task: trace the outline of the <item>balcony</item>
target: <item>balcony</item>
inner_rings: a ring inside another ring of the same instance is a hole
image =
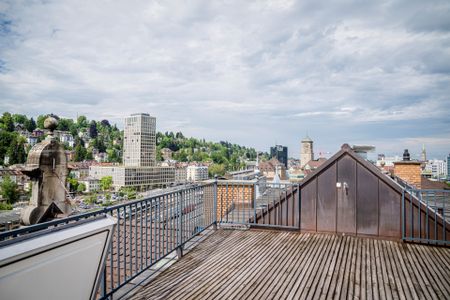
[[[342,149],[300,184],[276,184],[254,181],[210,181],[145,199],[110,207],[94,212],[2,233],[0,239],[10,243],[38,232],[74,225],[107,215],[117,219],[102,275],[96,299],[114,299],[129,297],[133,299],[213,299],[260,298],[264,299],[359,298],[403,299],[416,298],[450,298],[450,226],[447,216],[450,191],[425,192],[406,190],[348,149]]]

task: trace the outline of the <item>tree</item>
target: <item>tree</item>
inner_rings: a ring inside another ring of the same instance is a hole
[[[214,177],[215,175],[219,176],[223,176],[225,173],[225,166],[222,164],[213,164],[209,166],[208,171],[210,177]]]
[[[86,189],[86,185],[83,183],[79,183],[77,188],[77,192],[81,193],[85,191]]]
[[[100,186],[103,191],[106,191],[110,189],[113,183],[112,176],[105,176],[100,179]]]
[[[77,125],[79,129],[83,128],[87,128],[88,126],[87,118],[84,116],[82,115],[77,118]]]
[[[96,138],[98,135],[97,125],[95,121],[93,120],[92,120],[89,127],[89,136],[92,138]]]
[[[28,120],[26,116],[21,114],[13,114],[12,116],[13,122],[21,124],[26,124],[24,123]]]
[[[84,146],[81,145],[81,143],[79,143],[75,146],[74,161],[76,161],[77,162],[85,160],[87,155],[87,151]]]
[[[25,142],[23,138],[17,134],[15,134],[15,136],[12,141],[8,148],[7,154],[9,158],[9,164],[11,165],[16,164],[20,164],[25,163],[27,155],[26,156],[25,146]]]
[[[72,119],[59,118],[57,129],[63,131],[70,131],[73,124],[74,123]]]
[[[10,113],[8,112],[4,112],[3,115],[0,120],[1,126],[5,131],[12,132],[14,131],[14,122],[12,117]]]
[[[19,198],[19,194],[18,185],[7,175],[3,177],[3,180],[0,185],[0,189],[2,196],[6,199],[8,204],[12,204],[16,202]]]
[[[26,120],[24,124],[25,127],[28,132],[32,132],[33,131],[36,129],[36,123],[32,117],[31,118]]]
[[[41,129],[44,129],[44,122],[47,117],[47,115],[39,115],[37,118],[37,127]]]
[[[108,120],[105,119],[101,121],[101,125],[105,127],[109,127],[107,128],[111,127],[111,126]]]

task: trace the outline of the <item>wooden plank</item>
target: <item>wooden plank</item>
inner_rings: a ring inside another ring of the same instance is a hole
[[[351,260],[349,272],[348,283],[348,294],[347,299],[351,299],[355,298],[355,294],[356,276],[356,269],[355,271],[356,266],[357,254],[357,250],[359,239],[355,238],[352,238],[353,245],[351,255]]]
[[[325,278],[326,278],[329,266],[332,260],[335,248],[340,244],[339,238],[333,235],[332,243],[329,249],[325,255],[324,259],[322,259],[320,263],[321,265],[319,269],[316,273],[313,280],[311,283],[310,287],[305,288],[301,295],[300,299],[309,299],[316,298],[320,295],[323,288],[323,283]]]
[[[340,267],[344,262],[345,264],[345,258],[344,258],[346,251],[346,241],[345,237],[339,237],[341,240],[341,246],[339,252],[339,254],[334,265],[332,274],[331,279],[327,288],[327,294],[326,299],[331,299],[335,297],[336,295],[336,287],[338,279]]]
[[[336,266],[337,260],[343,248],[344,240],[341,238],[338,239],[338,245],[332,249],[333,253],[332,254],[332,258],[330,264],[326,273],[326,276],[322,277],[320,284],[320,286],[322,286],[320,295],[320,299],[325,299],[329,289],[331,280]]]
[[[304,284],[307,279],[309,275],[309,271],[312,265],[314,260],[314,256],[319,256],[320,254],[320,249],[325,245],[327,236],[322,236],[319,240],[317,244],[310,248],[312,249],[311,253],[305,260],[302,264],[301,271],[301,272],[297,278],[294,285],[287,296],[286,299],[297,299],[295,296],[298,291],[299,291],[301,285]]]

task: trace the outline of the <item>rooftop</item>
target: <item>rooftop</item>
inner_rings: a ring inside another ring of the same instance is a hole
[[[176,263],[138,290],[130,299],[290,299],[345,298],[406,299],[421,298],[448,298],[450,294],[450,249],[446,248],[403,243],[396,241],[381,240],[341,235],[301,233],[266,230],[218,230]]]

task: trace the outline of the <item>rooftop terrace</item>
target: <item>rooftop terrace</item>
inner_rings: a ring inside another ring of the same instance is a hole
[[[450,295],[450,249],[446,248],[340,235],[287,232],[268,230],[218,230],[155,279],[138,290],[130,299],[299,299],[328,299],[332,298],[381,299],[448,299]]]
[[[117,220],[101,274],[101,281],[97,299],[117,299],[131,295],[132,299],[299,299],[333,298],[386,299],[450,299],[450,224],[449,220],[450,190],[414,190],[402,187],[344,145],[342,149],[299,184],[275,184],[262,181],[209,181],[96,211],[32,226],[0,234],[0,243],[12,243],[40,231],[51,231],[53,227],[76,226],[80,223],[108,215]],[[156,270],[166,261],[178,255],[178,261],[162,272]],[[191,247],[195,240],[201,240],[196,247]],[[238,228],[229,231],[223,228]],[[205,238],[207,231],[212,233]]]

